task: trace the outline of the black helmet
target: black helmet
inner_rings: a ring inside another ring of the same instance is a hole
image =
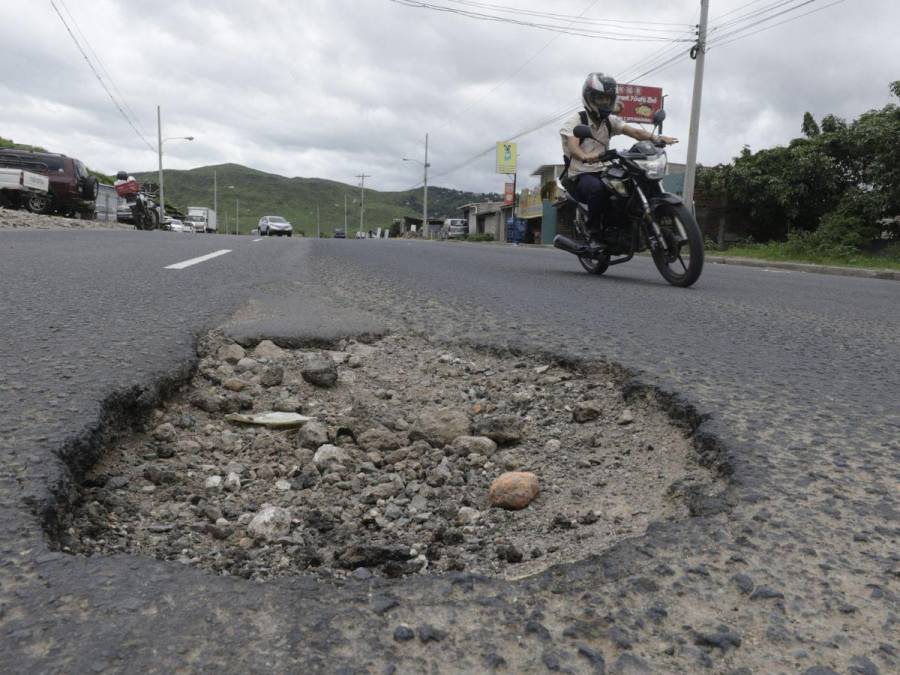
[[[596,123],[608,117],[614,111],[617,98],[617,85],[615,79],[600,72],[594,72],[587,76],[582,89],[583,102],[585,109]]]
[[[117,180],[122,180],[127,181],[128,179],[128,173],[125,171],[119,171],[116,175]]]

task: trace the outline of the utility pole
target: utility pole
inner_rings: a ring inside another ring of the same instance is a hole
[[[345,233],[348,233],[348,200],[347,195],[345,192],[344,217],[344,227]]]
[[[429,138],[428,132],[426,133],[425,140],[425,150],[424,173],[423,183],[424,187],[423,202],[423,225],[426,229],[426,233],[430,236],[430,228],[428,225],[428,171],[429,165],[428,160]]]
[[[157,107],[158,121],[158,159],[159,181],[159,199],[160,203],[159,214],[159,221],[158,225],[162,228],[165,217],[164,194],[164,182],[162,160],[162,146],[161,123],[161,112],[159,104]]]
[[[239,200],[240,199],[236,198],[236,218],[235,233],[239,235]]]
[[[318,204],[316,208],[317,220],[316,219],[317,227],[317,238],[321,238],[320,231],[320,210]]]
[[[372,176],[364,173],[355,176],[360,179],[361,196],[360,217],[360,231],[363,231],[364,227],[364,185],[365,179]]]
[[[217,173],[214,168],[214,206],[213,211],[217,213]],[[226,225],[225,231],[226,235],[229,232]]]
[[[695,58],[695,70],[692,105],[689,134],[686,169],[684,182],[683,201],[690,211],[694,213],[694,192],[696,173],[696,163],[700,115],[705,59],[709,0],[701,0],[701,15],[698,30],[698,41],[692,49],[691,55]]]

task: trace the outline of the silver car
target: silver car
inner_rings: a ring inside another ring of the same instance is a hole
[[[292,224],[282,217],[278,216],[263,216],[259,221],[258,228],[260,236],[286,236],[291,237],[293,233]]]

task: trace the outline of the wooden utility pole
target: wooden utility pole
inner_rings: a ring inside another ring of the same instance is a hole
[[[362,173],[356,176],[356,177],[360,179],[361,196],[360,215],[360,232],[364,231],[364,185],[365,179],[372,176]]]

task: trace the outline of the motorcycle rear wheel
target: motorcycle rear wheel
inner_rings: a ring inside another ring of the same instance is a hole
[[[704,262],[704,252],[703,241],[700,229],[694,217],[683,204],[663,204],[656,209],[654,216],[670,249],[668,254],[662,251],[653,253],[652,257],[660,273],[667,282],[676,287],[688,287],[695,283],[701,274]]]

